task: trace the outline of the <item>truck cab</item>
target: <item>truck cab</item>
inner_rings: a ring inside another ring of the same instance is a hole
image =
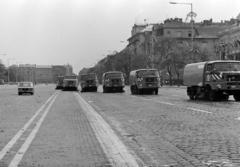
[[[56,84],[56,88],[54,89],[62,89],[63,88],[63,84],[64,76],[58,76],[57,79]]]
[[[92,74],[87,74],[81,75],[80,80],[81,86],[81,90],[82,92],[89,91],[93,91],[97,92],[98,87],[99,83],[97,76],[95,73],[90,73]]]
[[[132,71],[131,70],[129,79],[130,89],[132,94],[141,94],[144,92],[148,92],[158,94],[158,90],[161,86],[160,81],[160,75],[157,69],[139,69],[137,70]]]
[[[105,73],[104,73],[102,77],[103,93],[107,93],[111,91],[118,92],[124,92],[123,88],[125,87],[125,81],[123,73],[119,71],[110,71]]]
[[[63,83],[63,87],[62,89],[63,91],[68,90],[73,90],[77,91],[78,90],[78,86],[79,86],[78,80],[76,75],[65,75],[64,78]]]
[[[199,95],[206,97],[210,100],[214,101],[220,98],[228,99],[231,94],[236,101],[240,101],[240,61],[228,60],[215,60],[217,61],[212,61],[196,63],[189,64],[185,66],[183,76],[183,81],[185,86],[187,86],[187,93],[190,99],[192,100],[196,99]]]

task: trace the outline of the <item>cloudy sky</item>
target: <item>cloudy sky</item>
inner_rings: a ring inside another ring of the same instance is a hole
[[[185,20],[186,16],[190,11],[190,5],[179,4],[175,5],[170,4],[171,0],[0,0],[0,58],[6,66],[21,62],[21,64],[56,65],[72,64],[73,70],[76,74],[84,67],[91,67],[100,59],[114,51],[121,51],[127,44],[119,41],[125,41],[130,37],[132,26],[136,23],[143,23],[145,18],[148,23],[162,23],[165,19],[179,17]],[[193,11],[197,14],[196,21],[199,22],[203,20],[212,18],[214,22],[219,22],[222,20],[228,20],[237,16],[240,12],[240,0],[173,0],[174,2],[189,3],[193,3]]]

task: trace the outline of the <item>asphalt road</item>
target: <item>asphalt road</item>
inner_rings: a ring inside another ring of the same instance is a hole
[[[212,102],[202,99],[194,101],[189,100],[184,87],[163,87],[159,89],[159,95],[130,95],[129,87],[125,87],[125,93],[102,93],[102,87],[99,86],[98,92],[93,92],[67,91],[55,90],[55,85],[35,85],[35,95],[27,95],[17,96],[17,85],[0,85],[0,167],[11,166],[9,167],[19,166],[26,167],[30,166],[47,167],[61,166],[98,167],[128,167],[142,166],[173,167],[204,167],[211,166],[234,167],[240,166],[240,154],[239,150],[240,144],[239,131],[240,111],[240,103],[234,101],[232,97],[227,101],[220,101]]]

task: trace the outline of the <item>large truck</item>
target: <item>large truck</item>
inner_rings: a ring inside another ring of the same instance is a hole
[[[145,92],[153,93],[156,95],[158,95],[158,90],[161,86],[160,81],[160,75],[158,70],[156,69],[137,69],[139,70],[134,70],[130,72],[129,81],[130,88],[131,92],[131,94],[141,94]]]
[[[229,96],[233,94],[235,101],[240,101],[240,61],[230,60],[218,60],[214,61],[203,62],[188,64],[184,67],[183,78],[183,85],[187,86],[187,94],[191,100],[196,100],[200,96],[205,97],[212,101],[214,101],[221,98],[222,99],[228,100]]]
[[[92,74],[87,74],[81,75],[80,80],[82,92],[88,91],[92,90],[91,91],[97,92],[98,87],[99,83],[97,76],[95,73],[90,73]]]
[[[62,89],[63,88],[63,84],[64,76],[59,76],[57,77],[56,88],[54,89]]]
[[[104,73],[102,77],[103,93],[114,92],[122,92],[122,93],[126,91],[123,90],[125,86],[125,81],[123,73],[120,71],[110,71],[105,73]]]
[[[68,90],[73,90],[78,91],[79,82],[78,81],[78,77],[75,75],[65,75],[64,78],[63,83],[63,87],[62,89],[63,91]]]

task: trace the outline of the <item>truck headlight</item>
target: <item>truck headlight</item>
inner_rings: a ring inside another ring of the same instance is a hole
[[[221,88],[221,84],[217,84],[216,87],[220,89]]]

